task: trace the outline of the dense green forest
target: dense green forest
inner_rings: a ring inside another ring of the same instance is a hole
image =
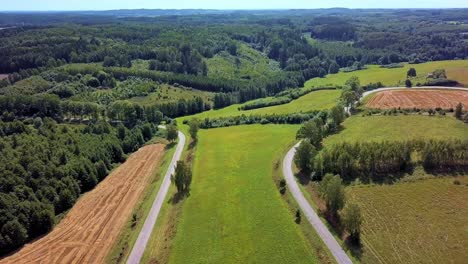
[[[1,13],[0,18],[0,254],[9,252],[52,229],[57,216],[69,209],[81,194],[92,189],[115,165],[124,161],[127,154],[135,151],[155,135],[159,123],[179,117],[261,98],[270,98],[244,105],[241,111],[287,103],[311,91],[298,89],[309,79],[343,71],[354,71],[373,63],[389,67],[401,62],[418,63],[437,60],[468,59],[468,14],[466,10],[359,10],[331,9],[326,10],[242,11],[159,10],[46,13]],[[410,162],[407,152],[399,155],[403,142],[387,146],[394,151],[382,155],[368,145],[342,145],[323,152],[316,163],[324,172],[340,173],[347,181],[359,177],[373,177],[374,173],[398,171]],[[314,123],[322,136],[336,131],[344,118],[343,108],[338,106],[329,111],[261,116],[243,116],[200,120],[200,127],[207,128],[258,123]],[[441,166],[458,161],[457,157],[466,153],[466,142],[432,142],[424,145],[413,143],[423,154],[423,166],[436,170]],[[376,164],[363,164],[369,155],[376,158]],[[396,162],[381,164],[378,158]],[[142,98],[156,98],[141,104]],[[442,156],[430,156],[435,151]],[[464,162],[454,165],[466,167]],[[330,164],[346,164],[338,167]]]

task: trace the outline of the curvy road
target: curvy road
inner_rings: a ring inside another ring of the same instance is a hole
[[[142,228],[138,237],[135,243],[126,264],[138,264],[142,257],[151,234],[155,224],[161,208],[169,189],[171,182],[171,175],[174,173],[177,162],[180,160],[181,156],[185,143],[186,139],[184,134],[179,131],[178,134],[179,141],[177,145],[176,150],[162,183],[160,188]],[[160,128],[165,128],[164,126],[160,126]]]
[[[289,189],[295,199],[296,200],[307,219],[328,248],[336,260],[340,264],[352,264],[351,260],[334,237],[330,232],[306,199],[299,186],[295,179],[292,166],[293,159],[296,152],[296,148],[298,147],[300,143],[298,143],[291,149],[289,151],[283,161],[283,173]]]

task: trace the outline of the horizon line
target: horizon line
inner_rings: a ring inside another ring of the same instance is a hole
[[[119,9],[75,9],[77,10],[69,9],[61,9],[53,10],[55,9],[45,10],[0,10],[0,12],[7,12],[12,13],[16,12],[20,13],[51,12],[98,12],[121,11],[137,11],[146,10],[150,11],[154,10],[169,11],[182,11],[186,10],[205,11],[277,11],[300,10],[325,10],[336,9],[359,10],[433,10],[456,9],[468,9],[468,6],[464,7],[380,7],[368,8],[364,7],[360,8],[338,7],[316,8],[262,8],[246,9],[242,8],[234,9],[204,8],[149,8]]]

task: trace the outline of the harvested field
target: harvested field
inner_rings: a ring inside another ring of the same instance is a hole
[[[409,89],[405,90],[393,90],[383,91],[376,94],[367,102],[366,106],[370,108],[378,108],[382,109],[397,108],[419,108],[423,109],[439,107],[443,109],[455,108],[457,104],[461,102],[465,107],[468,106],[468,92],[461,90],[414,90]]]
[[[145,146],[129,157],[129,159],[112,173],[93,190],[83,195],[61,222],[47,235],[38,240],[27,245],[16,253],[0,261],[2,263],[104,263],[107,255],[115,242],[120,231],[127,222],[133,210],[156,168],[164,152],[164,144]]]

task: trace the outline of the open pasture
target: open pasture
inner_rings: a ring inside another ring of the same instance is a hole
[[[385,116],[364,116],[355,115],[345,120],[343,124],[343,130],[336,134],[330,136],[323,140],[325,146],[347,141],[347,142],[397,140],[428,139],[446,139],[451,138],[464,140],[468,140],[468,126],[462,122],[450,116],[433,116],[411,115]]]
[[[405,64],[400,68],[382,68],[377,65],[367,65],[367,69],[350,72],[340,72],[336,74],[330,74],[323,78],[314,78],[306,82],[305,87],[321,87],[333,85],[344,85],[349,78],[356,76],[360,79],[361,85],[367,85],[370,83],[382,82],[386,87],[400,86],[404,87],[407,73],[410,68],[416,68],[417,76],[411,79],[414,86],[418,83],[425,84],[427,75],[437,69],[445,69],[447,74],[447,78],[455,80],[464,85],[468,85],[468,78],[466,74],[468,70],[468,60],[454,60],[452,61],[437,61],[418,64]]]
[[[273,161],[284,152],[284,148],[294,139],[298,126],[290,125],[251,125],[205,130],[201,130],[194,162],[193,179],[190,196],[185,202],[174,240],[169,263],[186,263],[188,259],[192,263],[318,263],[318,258],[313,246],[309,244],[286,204],[281,199],[281,195],[272,178]]]
[[[388,109],[395,108],[409,109],[416,108],[422,109],[435,108],[449,109],[450,108],[454,109],[458,103],[462,103],[463,105],[468,106],[468,91],[456,90],[424,90],[418,89],[416,90],[410,89],[404,90],[388,90],[379,92],[369,99],[366,105],[367,107],[372,108]]]
[[[468,258],[468,245],[466,223],[468,216],[468,185],[468,176],[454,178],[450,177],[428,179],[409,183],[400,183],[392,185],[346,187],[349,199],[357,203],[361,208],[363,215],[362,233],[361,238],[363,246],[361,259],[361,263],[465,263]],[[459,185],[454,184],[454,179],[458,179],[462,183]]]
[[[265,115],[274,114],[287,114],[292,113],[307,112],[315,110],[321,110],[328,109],[336,105],[341,94],[341,90],[322,90],[311,92],[301,97],[286,104],[267,107],[243,111],[238,109],[242,104],[232,105],[225,108],[208,111],[188,117],[180,118],[188,120],[192,118],[204,119],[205,118],[213,118],[235,116],[257,114]]]

